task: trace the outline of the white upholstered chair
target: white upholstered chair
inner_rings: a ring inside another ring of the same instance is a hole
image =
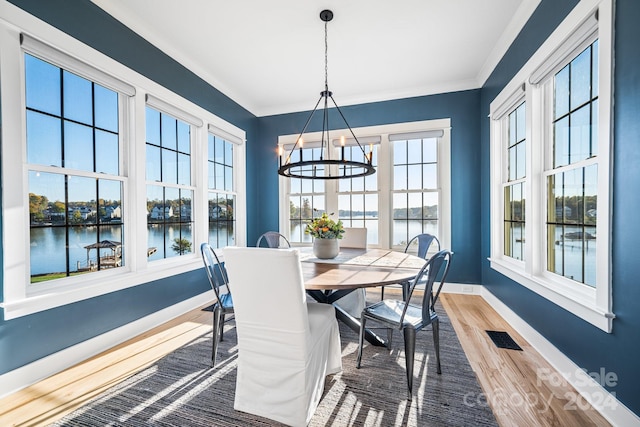
[[[366,304],[366,294],[365,289],[356,289],[356,290],[339,299],[336,304],[354,318],[360,318],[361,313]],[[351,228],[345,227],[343,237],[340,241],[340,248],[367,249],[367,228],[363,227],[355,227]]]
[[[228,247],[223,250],[228,277],[234,284],[234,305],[238,345],[238,365],[234,409],[268,418],[292,426],[306,426],[313,415],[323,393],[326,375],[333,374],[342,370],[340,336],[333,306],[314,302],[307,302],[298,249],[281,249]]]

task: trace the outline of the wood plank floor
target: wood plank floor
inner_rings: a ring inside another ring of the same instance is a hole
[[[552,387],[538,379],[538,369],[552,369],[544,359],[530,346],[479,296],[448,294],[442,294],[441,299],[483,390],[483,396],[468,397],[470,404],[490,404],[500,426],[605,426],[610,425],[594,409],[565,410],[567,393],[576,392],[568,388]],[[195,310],[73,367],[0,400],[0,426],[44,426],[63,417],[107,389],[211,329],[212,313]],[[486,335],[485,330],[502,330],[509,333],[524,351],[497,349]]]

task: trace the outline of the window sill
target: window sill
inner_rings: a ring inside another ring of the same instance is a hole
[[[146,283],[202,268],[202,260],[195,254],[187,260],[183,257],[176,259],[157,261],[144,271],[138,272],[126,272],[113,274],[108,273],[99,278],[93,279],[89,286],[86,282],[57,287],[28,295],[24,298],[13,301],[4,301],[0,306],[4,311],[4,320],[8,320],[55,308],[60,306],[96,297]]]
[[[512,264],[499,259],[489,258],[491,268],[568,311],[589,323],[608,333],[611,333],[613,320],[615,316],[613,313],[603,309],[597,305],[595,290],[592,292],[588,291],[582,292],[570,289],[569,287],[561,283],[553,282],[544,277],[528,274],[522,270],[517,268]]]

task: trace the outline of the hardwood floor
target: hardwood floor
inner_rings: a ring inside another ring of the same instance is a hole
[[[483,396],[469,396],[469,404],[490,404],[500,426],[605,426],[609,425],[599,413],[591,408],[566,410],[564,406],[572,403],[566,398],[576,391],[568,387],[551,386],[537,375],[540,369],[552,369],[550,365],[527,343],[479,296],[451,294],[442,294],[441,299],[483,390]],[[41,426],[49,424],[78,408],[105,390],[211,329],[211,312],[194,310],[167,323],[71,368],[0,400],[0,426]],[[508,332],[524,351],[498,349],[486,335],[485,330],[499,330]],[[394,291],[387,288],[385,294]]]
[[[485,394],[479,403],[488,402],[500,426],[607,426],[611,425],[595,410],[589,405],[586,410],[578,409],[585,406],[580,399],[579,408],[575,399],[579,397],[575,389],[569,386],[564,387],[549,383],[548,378],[557,378],[551,365],[495,312],[481,296],[472,295],[440,294],[441,302],[449,316],[463,348]],[[522,349],[522,351],[503,349],[496,347],[486,333],[486,330],[506,331]]]

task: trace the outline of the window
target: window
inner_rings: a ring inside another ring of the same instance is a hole
[[[223,144],[224,184],[214,183],[214,190],[226,198],[225,206],[231,207],[232,235],[228,241],[245,241],[244,160],[244,132],[156,83],[39,20],[22,19],[29,14],[17,8],[7,11],[9,22],[22,22],[26,28],[0,21],[0,88],[1,140],[12,142],[1,146],[3,194],[2,215],[3,237],[12,247],[3,252],[3,292],[0,305],[7,320],[202,268],[202,260],[192,245],[208,240],[207,199],[208,133],[202,130],[206,120],[210,133],[233,145]],[[164,101],[149,94],[157,93]]]
[[[120,177],[119,155],[120,149],[118,93],[36,57],[25,53],[26,143],[27,148],[30,233],[30,276],[33,283],[122,266],[123,235],[122,196],[123,187]]]
[[[406,247],[407,243],[416,235],[426,233],[439,237],[438,224],[439,198],[440,190],[438,176],[438,138],[427,135],[401,135],[397,137],[391,136],[393,159],[393,246]]]
[[[597,149],[598,86],[597,77],[598,40],[596,40],[553,76],[553,90],[553,137],[549,145],[553,147],[553,163],[545,173],[547,177],[547,239],[548,243],[547,270],[595,288],[597,262],[596,251],[597,200],[598,196]]]
[[[379,214],[379,193],[377,174],[367,176],[338,180],[338,208],[339,216],[345,227],[367,227],[367,242],[370,246],[379,244],[378,230]],[[362,159],[361,149],[367,153],[371,152],[372,166],[378,171],[378,158],[379,138],[363,138],[361,142],[362,148],[356,145],[345,143],[344,156],[346,160],[358,160]]]
[[[491,217],[492,225],[491,264],[493,268],[605,331],[610,331],[612,322],[609,247],[610,175],[609,171],[611,140],[611,107],[612,103],[611,0],[591,0],[581,2],[491,104],[491,150],[492,172]]]
[[[192,221],[192,209],[193,191],[191,187],[191,130],[189,124],[147,106],[146,113],[146,142],[147,150],[146,167],[147,181],[156,183],[147,185],[148,235],[148,255],[150,260],[165,258],[187,254],[193,252]]]
[[[367,227],[369,246],[404,250],[406,244],[414,235],[425,232],[435,234],[445,247],[450,245],[450,162],[449,158],[450,125],[448,119],[379,126],[354,129],[360,143],[360,147],[352,140],[346,139],[344,147],[338,138],[329,145],[333,151],[330,158],[339,158],[343,149],[347,159],[362,147],[367,154],[372,152],[372,163],[376,169],[376,174],[364,177],[334,180],[319,180],[280,178],[280,193],[289,205],[281,203],[281,230],[292,243],[309,244],[312,238],[304,233],[306,222],[324,212],[336,214],[346,227]],[[303,158],[320,158],[320,134],[304,134],[303,149],[296,148],[292,154],[293,161]],[[281,136],[279,142],[287,156],[298,135]],[[339,136],[347,133],[336,129],[331,135]],[[315,172],[324,174],[324,170]]]
[[[518,260],[524,260],[525,216],[525,206],[524,179],[526,175],[526,140],[525,131],[526,127],[525,108],[526,104],[523,102],[513,111],[509,114],[506,122],[508,126],[507,133],[508,137],[506,151],[507,181],[504,185],[504,254]]]
[[[219,136],[208,133],[208,156],[207,161],[208,181],[208,207],[209,229],[208,242],[215,248],[220,248],[231,245],[235,245],[236,240],[235,233],[236,228],[234,210],[236,203],[235,183],[233,178],[234,166],[234,144]]]

